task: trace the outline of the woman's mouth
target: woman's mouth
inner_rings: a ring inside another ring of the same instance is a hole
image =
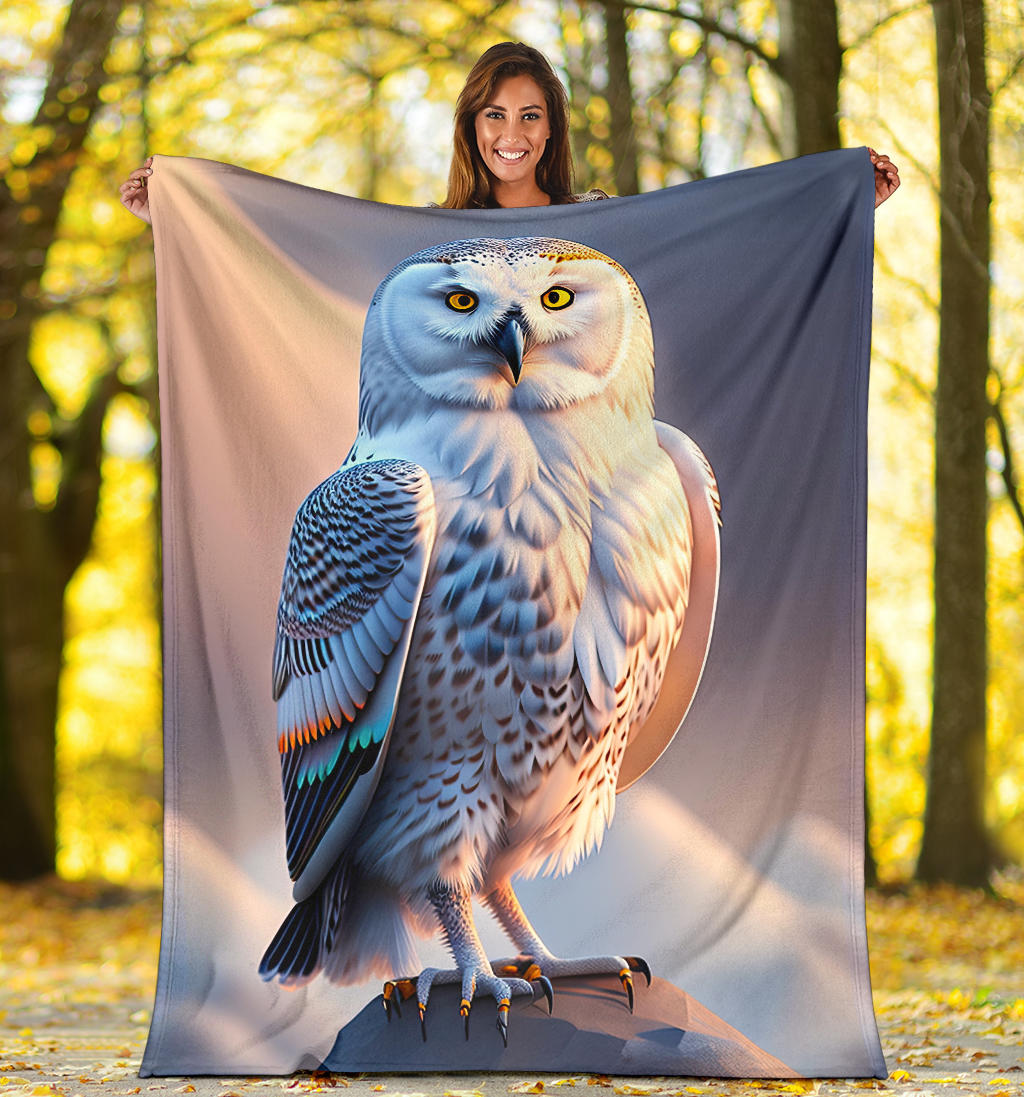
[[[525,158],[528,154],[528,150],[516,150],[494,149],[496,155],[502,159],[511,162],[515,162]]]

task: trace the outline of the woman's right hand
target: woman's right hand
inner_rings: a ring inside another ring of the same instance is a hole
[[[148,156],[143,166],[131,172],[128,180],[120,185],[119,190],[121,203],[129,212],[152,225],[149,207],[148,178],[152,173],[153,156]]]

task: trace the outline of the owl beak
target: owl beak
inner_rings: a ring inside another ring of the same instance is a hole
[[[513,309],[503,317],[500,325],[488,340],[488,344],[502,356],[503,361],[499,367],[500,373],[509,384],[514,387],[518,384],[521,376],[526,339],[525,322],[519,310]]]

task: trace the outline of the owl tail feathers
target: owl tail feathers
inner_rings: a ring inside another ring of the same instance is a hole
[[[310,896],[296,904],[285,919],[260,962],[259,973],[265,981],[276,979],[285,987],[294,988],[307,984],[321,971],[327,980],[340,984],[356,984],[376,975],[384,977],[419,972],[420,966],[412,934],[428,935],[436,929],[436,921],[420,919],[392,889],[374,885],[346,868],[339,868]]]
[[[280,927],[260,962],[259,973],[264,980],[269,981],[276,978],[286,987],[299,987],[309,982],[319,972],[323,927],[323,902],[318,892],[295,905]]]
[[[412,932],[428,935],[436,930],[436,921],[422,929],[416,924],[417,920],[404,901],[392,889],[378,886],[367,880],[361,880],[358,887],[350,889],[333,945],[323,956],[323,975],[331,982],[348,985],[361,982],[373,976],[387,978],[416,974],[421,967]]]

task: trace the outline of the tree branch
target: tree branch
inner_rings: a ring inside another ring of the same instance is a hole
[[[103,428],[108,408],[113,397],[128,388],[119,379],[116,369],[112,368],[96,381],[80,415],[66,427],[64,436],[53,440],[62,455],[63,469],[55,505],[49,516],[57,528],[54,542],[58,545],[66,583],[72,577],[88,553],[97,517],[99,496],[102,484],[101,465]]]
[[[866,31],[841,47],[843,53],[862,47],[882,28],[889,23],[906,15],[929,6],[929,0],[916,0],[905,7],[893,10],[879,19]]]
[[[777,75],[782,76],[782,67],[778,55],[769,52],[763,44],[747,36],[741,32],[725,26],[715,19],[699,14],[690,13],[677,8],[668,8],[652,3],[646,3],[641,0],[601,0],[612,5],[626,9],[651,12],[688,22],[707,33],[716,35],[752,53],[762,60]]]
[[[939,302],[930,296],[925,287],[914,279],[898,272],[892,266],[887,256],[879,250],[876,254],[876,261],[880,269],[887,275],[893,278],[911,290],[922,304],[930,311],[938,315]]]
[[[1008,427],[1001,405],[1002,388],[1001,384],[999,395],[990,402],[991,416],[996,425],[1003,456],[1003,468],[1001,474],[1008,500],[1024,534],[1024,505],[1022,505],[1018,480],[1014,465],[1013,450]],[[998,380],[998,373],[993,372]]]
[[[774,126],[771,119],[760,100],[750,76],[752,67],[748,65],[746,69],[747,81],[750,94],[750,101],[756,114],[760,121],[771,145],[776,154],[781,156],[783,151],[782,136]]]
[[[896,375],[898,379],[908,385],[917,395],[930,403],[934,404],[935,392],[911,370],[905,364],[886,352],[873,347],[871,356],[874,360],[884,362]]]
[[[1003,92],[1013,81],[1024,66],[1024,53],[1017,58],[1004,76],[992,91],[991,96],[993,102],[999,94]]]
[[[991,278],[985,265],[977,259],[972,250],[961,222],[947,200],[943,197],[940,187],[929,170],[910,150],[908,146],[904,145],[883,118],[879,117],[875,121],[887,134],[900,157],[909,162],[922,173],[936,197],[942,213],[946,216],[952,232],[966,260],[979,278],[987,281]]]

